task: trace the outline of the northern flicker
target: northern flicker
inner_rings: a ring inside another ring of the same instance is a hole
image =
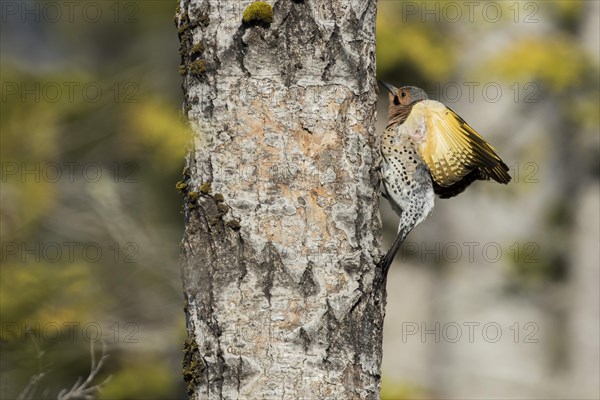
[[[429,215],[433,208],[435,194],[442,198],[450,198],[460,193],[475,180],[487,180],[492,179],[500,183],[507,184],[511,179],[508,173],[509,168],[499,157],[491,146],[455,112],[441,103],[429,99],[425,92],[420,88],[409,86],[398,88],[384,82],[379,82],[389,90],[388,124],[381,139],[380,149],[382,157],[381,173],[385,191],[383,195],[388,199],[395,212],[400,216],[400,220],[397,237],[382,262],[383,277],[385,277],[397,251],[409,232]]]

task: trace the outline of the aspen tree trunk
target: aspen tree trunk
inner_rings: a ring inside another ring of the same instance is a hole
[[[380,259],[381,226],[378,208],[379,185],[375,131],[376,82],[375,77],[375,1],[328,0],[272,1],[272,22],[269,18],[270,7],[246,10],[250,3],[225,0],[181,0],[175,19],[180,34],[186,113],[195,134],[180,187],[185,197],[185,231],[182,243],[182,275],[185,293],[188,336],[185,343],[183,373],[192,399],[379,399],[385,293],[373,283],[381,274],[375,263]],[[249,17],[242,21],[244,10]]]

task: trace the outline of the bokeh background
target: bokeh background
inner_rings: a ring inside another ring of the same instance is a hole
[[[377,28],[377,77],[398,85],[415,84],[456,111],[493,144],[510,167],[513,180],[509,186],[480,182],[455,199],[438,201],[432,216],[412,232],[396,259],[388,283],[388,301],[384,340],[383,397],[389,399],[506,399],[599,399],[600,322],[600,191],[599,70],[600,2],[379,1]],[[90,372],[90,343],[98,359],[104,342],[108,356],[94,382],[110,377],[99,399],[173,399],[186,397],[180,371],[185,326],[178,259],[182,227],[181,202],[175,186],[181,175],[188,134],[180,117],[182,98],[177,32],[172,21],[176,1],[1,1],[1,163],[0,398],[9,400],[36,390],[30,398],[52,398]],[[388,246],[394,237],[397,219],[384,199],[380,202]],[[378,115],[379,132],[385,124],[387,99],[381,91]]]

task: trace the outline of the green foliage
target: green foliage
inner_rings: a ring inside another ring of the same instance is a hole
[[[144,144],[145,150],[149,152],[148,155],[170,165],[179,164],[184,156],[186,147],[190,141],[190,132],[184,124],[179,112],[163,99],[153,96],[140,103],[134,103],[120,108],[120,116],[125,123],[125,127],[130,134]]]
[[[450,34],[444,25],[423,23],[421,18],[410,18],[403,14],[403,2],[381,2],[378,6],[378,14],[376,35],[377,43],[377,77],[404,84],[418,84],[427,80],[436,81],[442,81],[449,78],[455,66],[455,61],[458,39]]]
[[[30,33],[3,38],[12,42],[11,48],[21,48],[20,38],[39,31],[47,40],[27,44],[28,52],[4,52],[1,61],[3,96],[0,124],[2,143],[0,150],[3,165],[14,164],[19,169],[2,181],[1,234],[3,244],[19,245],[30,251],[3,256],[0,284],[0,314],[2,318],[2,388],[5,398],[16,398],[33,374],[38,373],[38,360],[29,336],[33,335],[48,372],[40,384],[38,395],[47,389],[54,399],[60,389],[70,388],[79,376],[85,377],[89,371],[89,343],[84,340],[81,328],[89,323],[100,327],[110,356],[101,373],[114,376],[103,398],[179,398],[186,394],[179,368],[164,362],[166,354],[180,354],[179,333],[185,330],[182,310],[181,285],[177,268],[178,244],[181,233],[180,198],[172,188],[180,172],[189,136],[179,110],[182,101],[181,80],[174,68],[179,58],[176,35],[168,18],[174,6],[162,1],[145,8],[143,1],[102,5],[103,18],[96,24],[81,19],[81,12],[74,12],[75,20],[70,24],[65,13],[57,24],[35,24],[32,19],[23,29],[31,29]],[[131,339],[143,342],[149,333],[163,345],[140,348],[124,340]],[[83,258],[82,247],[100,247],[103,256],[97,261]],[[52,182],[50,165],[58,166],[63,176]],[[68,325],[79,322],[70,338]],[[52,247],[63,251],[54,261]],[[89,178],[99,169],[102,176],[97,180]],[[135,359],[135,362],[115,362],[121,359]],[[81,169],[92,166],[86,176]],[[70,258],[68,244],[75,248]],[[149,54],[165,55],[150,59]],[[70,177],[68,165],[74,166]],[[32,171],[23,177],[22,170]]]
[[[399,78],[405,82],[431,80],[438,81],[446,79],[450,76],[454,63],[453,45],[450,40],[439,33],[422,24],[404,24],[400,33],[392,15],[381,14],[377,31],[377,52],[378,72],[379,76],[396,74],[403,72],[413,76],[409,79]]]
[[[391,382],[384,377],[382,380],[381,396],[381,400],[411,400],[423,398],[423,399],[430,398],[426,390],[416,385],[403,382]]]
[[[548,11],[556,21],[558,26],[569,31],[575,31],[577,28],[578,22],[581,18],[584,7],[584,2],[577,0],[555,0],[546,4]]]
[[[585,72],[591,67],[584,54],[572,40],[563,36],[554,37],[534,38],[525,38],[516,42],[483,65],[482,69],[486,74],[499,76],[507,80],[527,81],[532,80],[540,81],[553,92],[560,93],[570,88],[582,86],[586,76]]]
[[[100,400],[128,399],[140,399],[157,400],[169,398],[173,398],[173,392],[175,385],[173,380],[175,377],[169,366],[160,359],[150,360],[147,359],[135,360],[128,359],[124,364],[123,368],[116,374],[112,378],[102,390],[99,397]]]

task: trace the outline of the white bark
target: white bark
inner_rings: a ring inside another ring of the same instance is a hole
[[[192,398],[379,399],[382,334],[385,294],[372,283],[379,275],[381,228],[378,209],[377,153],[375,142],[375,2],[339,0],[273,1],[273,23],[250,27],[242,23],[242,13],[250,2],[183,0],[175,20],[180,32],[187,116],[194,131],[194,144],[188,155],[188,169],[185,174],[186,226],[183,242],[182,273],[187,304],[188,336],[185,349],[184,374]]]

